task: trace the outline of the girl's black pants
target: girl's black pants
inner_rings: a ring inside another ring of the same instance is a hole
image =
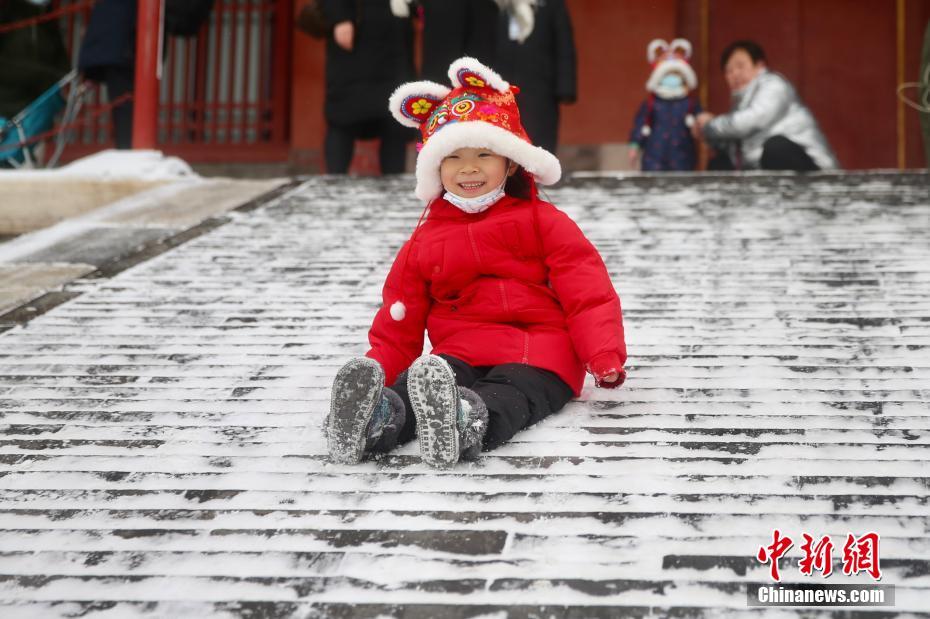
[[[493,449],[510,440],[515,434],[563,408],[573,395],[572,389],[553,372],[524,364],[515,363],[492,366],[475,367],[449,355],[439,355],[449,363],[455,374],[458,385],[470,389],[479,395],[486,404],[489,414],[489,424],[483,442],[483,449],[488,450]],[[403,372],[391,387],[403,400],[407,412],[405,424],[401,430],[398,443],[406,443],[416,435],[416,422],[412,411],[407,384],[407,372]]]

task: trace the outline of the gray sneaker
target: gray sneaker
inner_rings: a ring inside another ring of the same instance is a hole
[[[445,360],[437,356],[423,355],[416,360],[409,369],[407,385],[411,404],[416,419],[418,440],[422,460],[431,466],[439,468],[448,468],[458,462],[460,454],[459,434],[457,424],[459,395],[454,372]]]
[[[356,464],[362,460],[366,447],[368,427],[376,407],[381,403],[385,377],[383,370],[378,362],[365,356],[349,360],[338,372],[334,380],[331,396],[331,408],[324,427],[329,454],[332,461],[344,464]]]

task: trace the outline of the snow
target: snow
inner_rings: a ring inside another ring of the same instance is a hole
[[[617,616],[640,604],[661,617],[667,608],[707,607],[706,617],[742,615],[746,583],[765,582],[767,568],[752,559],[776,525],[791,536],[880,532],[887,584],[897,585],[897,611],[925,611],[930,577],[919,566],[930,558],[927,498],[930,350],[926,179],[822,176],[805,178],[755,176],[748,179],[594,177],[546,191],[600,247],[624,303],[631,358],[629,382],[619,391],[603,391],[588,383],[580,399],[476,463],[439,471],[421,463],[415,442],[380,460],[349,466],[328,463],[320,430],[335,372],[349,357],[362,353],[388,265],[420,212],[405,178],[381,181],[314,178],[284,198],[107,280],[82,283],[82,296],[0,336],[0,406],[4,424],[0,526],[0,600],[41,609],[21,616],[80,614],[79,600],[112,601],[108,616],[147,616],[136,604],[153,603],[150,616],[235,616],[224,603],[375,604],[369,615],[397,616],[389,604],[489,605],[485,619],[503,619],[512,605],[617,606]],[[280,607],[279,616],[301,615],[297,607]],[[792,567],[787,580],[806,581]]]
[[[179,158],[166,156],[158,150],[120,150],[110,149],[93,154],[55,169],[15,170],[0,170],[0,183],[4,180],[37,180],[60,178],[78,178],[86,180],[112,181],[117,180],[156,181],[168,181],[194,178],[198,176],[188,164]]]

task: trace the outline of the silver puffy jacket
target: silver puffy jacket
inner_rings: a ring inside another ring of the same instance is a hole
[[[826,139],[809,109],[803,104],[793,86],[782,75],[764,69],[742,92],[733,96],[733,104],[730,112],[713,118],[704,128],[704,138],[713,146],[719,148],[739,140],[743,166],[751,168],[759,167],[764,142],[772,136],[781,135],[800,145],[820,168],[824,170],[839,168],[839,164]]]

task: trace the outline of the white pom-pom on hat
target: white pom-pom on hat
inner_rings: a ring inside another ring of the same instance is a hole
[[[651,134],[651,127],[648,125],[644,125],[641,130],[641,132],[642,136],[647,137]]]
[[[397,321],[401,321],[405,318],[406,312],[406,308],[402,301],[395,301],[390,307],[389,311],[391,316],[393,320]]]

